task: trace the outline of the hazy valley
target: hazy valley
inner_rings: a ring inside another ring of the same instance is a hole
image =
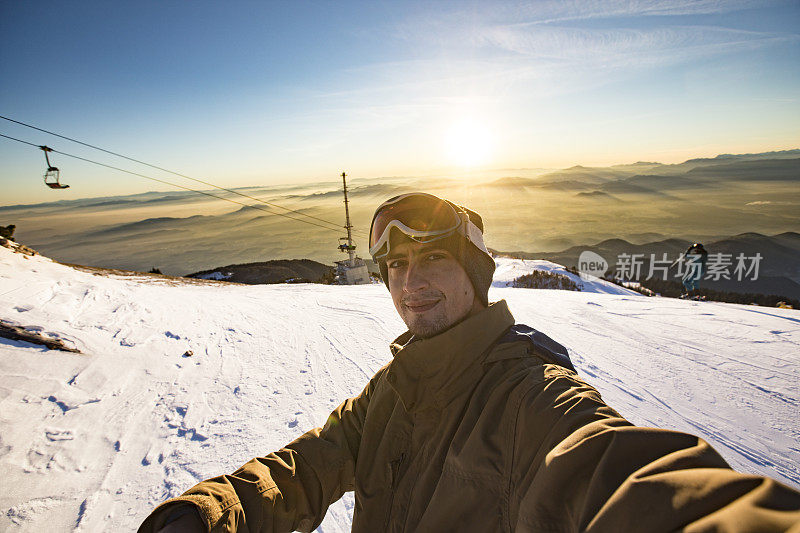
[[[770,236],[800,230],[800,150],[760,154],[727,155],[670,165],[644,162],[600,168],[576,167],[554,171],[506,169],[462,179],[456,177],[351,179],[350,206],[359,253],[366,258],[366,237],[372,212],[378,204],[392,195],[422,189],[470,206],[485,218],[487,244],[495,250],[518,251],[565,262],[570,247],[584,247],[614,238],[637,246],[671,239],[711,242],[746,232]],[[346,257],[337,250],[338,238],[345,235],[344,229],[326,229],[273,214],[277,211],[298,219],[304,217],[227,192],[212,189],[212,193],[246,205],[239,205],[190,192],[154,192],[128,196],[95,198],[30,205],[0,207],[0,225],[16,224],[16,239],[61,262],[140,270],[158,267],[164,273],[182,275],[223,265],[280,259],[307,258],[327,263]],[[316,217],[309,220],[322,226],[344,226],[341,183],[334,179],[325,183],[235,189],[239,193]],[[660,250],[672,254],[678,244]]]

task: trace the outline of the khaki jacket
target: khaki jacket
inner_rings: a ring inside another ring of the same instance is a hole
[[[684,433],[633,426],[603,402],[598,392],[572,372],[563,346],[529,328],[507,335],[515,320],[502,300],[434,338],[413,341],[407,332],[392,344],[393,361],[378,371],[360,395],[341,404],[322,427],[311,430],[277,452],[250,461],[232,474],[203,481],[180,497],[163,503],[139,528],[144,532],[155,531],[178,504],[194,503],[211,531],[311,531],[320,524],[329,506],[348,491],[356,491],[352,532],[569,532],[688,531],[800,531],[800,493],[768,478],[737,473],[704,440]]]

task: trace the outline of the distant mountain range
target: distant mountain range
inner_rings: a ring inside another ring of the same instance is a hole
[[[640,163],[600,168],[577,166],[531,178],[519,177],[506,177],[484,184],[491,187],[516,189],[527,188],[578,192],[585,196],[607,196],[614,193],[631,194],[647,194],[666,196],[665,191],[697,188],[731,186],[738,182],[757,181],[776,181],[795,182],[800,181],[800,149],[760,154],[719,156],[712,159],[692,159],[680,164],[668,165],[657,163]]]
[[[741,252],[747,259],[761,255],[757,279],[752,280],[752,273],[739,282],[733,274],[733,265],[729,270],[730,279],[706,280],[701,281],[701,286],[729,292],[771,294],[800,299],[800,233],[786,232],[768,237],[758,233],[744,233],[703,243],[709,254],[729,254],[735,266],[735,259]],[[641,277],[646,277],[649,273],[651,253],[655,255],[656,261],[660,261],[665,254],[669,262],[676,259],[693,243],[682,239],[667,239],[637,245],[622,239],[608,239],[592,245],[574,246],[558,252],[530,252],[514,251],[506,252],[493,250],[496,254],[524,259],[543,259],[567,266],[577,266],[579,256],[584,250],[595,252],[608,261],[611,270],[615,270],[619,257],[623,254],[642,254]],[[674,266],[668,273],[671,280],[680,281]],[[661,272],[656,271],[655,276],[662,278]],[[752,261],[747,261],[748,267]]]
[[[748,231],[763,236],[800,231],[800,149],[756,154],[723,155],[668,164],[647,161],[603,167],[575,166],[561,170],[525,169],[500,169],[466,177],[395,177],[354,179],[350,185],[350,215],[357,252],[366,259],[367,234],[374,209],[390,196],[411,191],[427,191],[468,206],[484,217],[487,244],[498,250],[568,250],[584,243],[597,243],[618,238],[635,247],[677,239],[676,250],[694,239],[711,244]],[[191,191],[162,191],[123,196],[62,200],[33,205],[0,206],[0,225],[16,224],[18,239],[58,261],[141,271],[156,267],[170,276],[207,270],[210,265],[232,264],[237,265],[300,257],[327,264],[342,258],[338,238],[346,236],[340,181],[237,188],[235,192],[214,190],[213,194],[238,203],[231,203]],[[784,255],[776,252],[762,263],[767,270],[782,264]],[[791,267],[778,267],[772,274],[799,281]],[[79,190],[81,182],[74,182],[71,191]]]

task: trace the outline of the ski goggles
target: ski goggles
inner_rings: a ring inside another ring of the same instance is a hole
[[[387,256],[390,250],[390,240],[392,229],[397,229],[414,242],[427,243],[436,241],[458,233],[474,244],[488,255],[483,239],[482,231],[471,221],[468,212],[462,207],[427,193],[409,193],[392,198],[379,206],[374,215],[370,231],[369,252],[375,262]]]

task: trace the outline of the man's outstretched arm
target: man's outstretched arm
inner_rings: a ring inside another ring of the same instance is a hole
[[[532,388],[521,403],[516,430],[514,462],[517,467],[511,474],[512,495],[509,514],[510,529],[517,531],[722,531],[800,531],[800,493],[772,479],[733,471],[721,456],[706,442],[698,437],[680,432],[634,426],[605,404],[597,391],[566,371],[557,370],[556,375]]]
[[[353,490],[355,463],[357,459],[363,425],[376,375],[360,395],[344,402],[332,412],[324,427],[311,430],[280,450],[263,457],[253,459],[233,473],[206,480],[196,485],[179,497],[166,501],[152,512],[138,529],[140,533],[158,532],[164,527],[177,528],[196,521],[192,519],[198,516],[204,527],[198,531],[259,531],[270,532],[311,531],[320,524],[330,504],[338,500],[345,492]],[[188,514],[182,515],[188,506],[194,507]],[[186,528],[175,531],[192,531]]]

